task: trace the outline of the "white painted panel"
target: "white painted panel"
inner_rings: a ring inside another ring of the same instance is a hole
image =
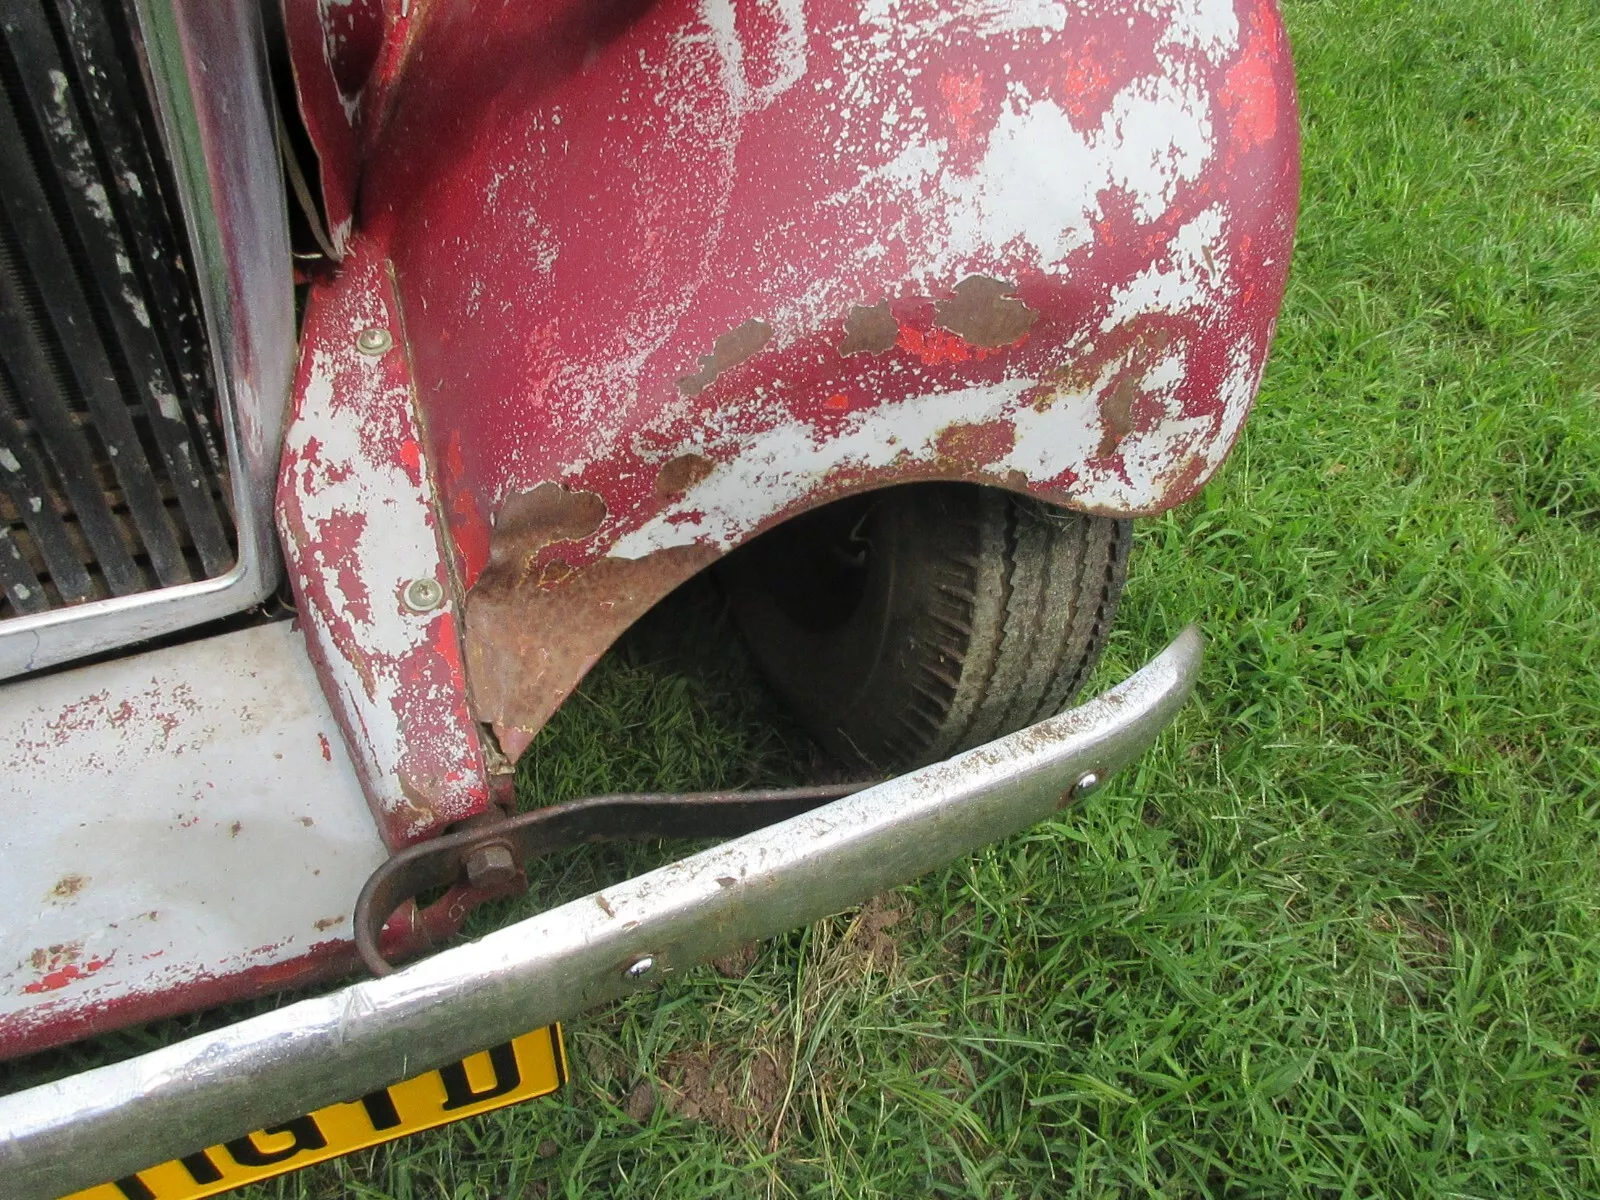
[[[169,991],[294,959],[349,937],[356,893],[386,855],[296,627],[281,622],[0,688],[0,1045],[73,1012],[122,1006],[137,995]]]

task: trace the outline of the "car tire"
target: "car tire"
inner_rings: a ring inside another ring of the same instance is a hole
[[[1052,715],[1064,708],[1082,686],[1105,644],[1126,576],[1132,521],[1069,512],[1023,497],[969,484],[906,485],[841,501],[786,522],[730,556],[720,571],[734,618],[764,674],[825,747],[847,761],[895,770],[934,761]]]

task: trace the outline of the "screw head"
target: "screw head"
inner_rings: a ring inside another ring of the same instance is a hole
[[[364,329],[357,335],[356,342],[357,349],[362,353],[376,356],[386,352],[393,346],[393,339],[389,330],[378,327]]]
[[[654,971],[656,964],[655,959],[651,956],[645,955],[638,958],[625,969],[624,973],[627,978],[636,980],[644,978]]]
[[[443,604],[445,597],[444,589],[436,580],[424,577],[413,580],[407,584],[403,591],[402,598],[406,607],[414,612],[423,613],[433,611]]]
[[[1073,790],[1074,797],[1083,797],[1098,789],[1102,781],[1098,774],[1092,771],[1084,774],[1077,782]]]

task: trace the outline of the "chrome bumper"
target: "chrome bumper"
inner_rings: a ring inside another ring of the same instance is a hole
[[[1191,627],[1129,680],[1084,705],[1004,738],[734,840],[433,956],[384,978],[368,980],[129,1060],[0,1099],[0,1181],[15,1200],[54,1198],[351,1098],[595,1006],[748,941],[779,933],[838,911],[1046,818],[1143,751],[1172,720],[1193,685],[1202,657],[1203,638]]]

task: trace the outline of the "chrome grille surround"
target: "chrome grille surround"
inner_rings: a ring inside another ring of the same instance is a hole
[[[139,471],[116,472],[115,455],[103,454],[98,479],[63,470],[60,482],[93,492],[115,491],[100,506],[124,518],[120,539],[138,551],[131,576],[101,528],[94,579],[56,576],[51,601],[66,605],[19,613],[0,622],[0,679],[115,649],[243,611],[272,593],[281,570],[271,517],[282,425],[293,371],[295,340],[291,260],[264,39],[258,9],[250,0],[132,0],[137,63],[123,64],[150,89],[179,199],[202,316],[227,468],[207,453],[204,404],[190,405],[173,421],[154,388],[170,397],[196,385],[169,352],[164,364],[123,349],[136,395],[122,412],[102,401],[95,420],[144,422],[142,442],[151,466],[168,481],[168,496],[133,503],[141,484]],[[55,366],[75,377],[87,409],[97,364],[69,362]],[[24,578],[3,560],[16,542],[0,542],[0,586]],[[66,23],[82,0],[56,5]],[[73,507],[88,541],[86,508]],[[119,331],[138,343],[139,332],[123,322]],[[183,497],[181,483],[211,495]],[[93,104],[92,88],[83,90],[82,107]],[[71,404],[54,407],[72,423]]]

